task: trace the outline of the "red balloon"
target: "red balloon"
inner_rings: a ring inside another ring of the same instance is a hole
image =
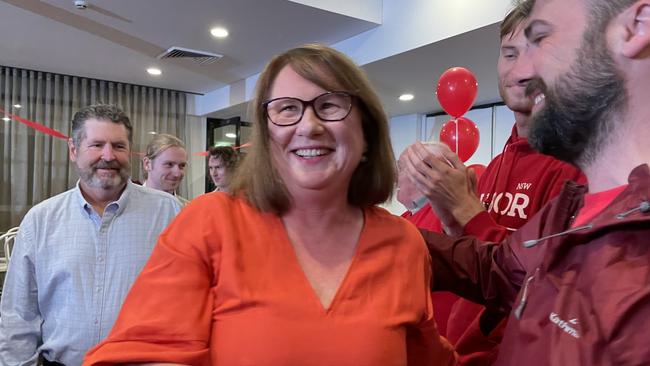
[[[440,132],[440,141],[448,145],[459,157],[461,161],[465,162],[471,157],[478,148],[480,137],[479,131],[475,123],[469,119],[464,117],[460,117],[455,119],[450,120],[443,125]]]
[[[467,169],[470,169],[474,171],[476,176],[477,182],[486,170],[486,166],[479,164],[473,164],[468,166],[467,165]]]
[[[456,118],[461,116],[467,112],[471,107],[475,100],[477,95],[478,84],[475,75],[469,70],[462,67],[454,67],[445,71],[441,76],[438,82],[436,92],[437,97],[440,104],[446,113]]]

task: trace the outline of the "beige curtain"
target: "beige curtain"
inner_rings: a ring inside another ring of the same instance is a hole
[[[83,106],[98,103],[117,104],[130,117],[134,127],[132,154],[132,175],[134,179],[142,180],[140,152],[144,151],[152,132],[172,134],[185,141],[187,94],[176,91],[41,72],[0,66],[0,108],[9,113],[44,125],[70,136],[72,115]],[[23,216],[33,205],[70,188],[76,183],[77,177],[69,161],[66,141],[35,130],[13,119],[9,121],[0,120],[0,157],[2,164],[0,171],[0,232],[19,224]],[[185,195],[187,191],[187,178],[178,193]]]

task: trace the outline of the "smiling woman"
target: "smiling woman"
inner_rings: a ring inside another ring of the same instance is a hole
[[[455,363],[454,351],[438,336],[429,297],[430,267],[426,249],[415,227],[375,206],[389,198],[396,179],[386,117],[363,72],[344,55],[326,46],[308,45],[287,51],[273,59],[260,76],[254,102],[256,108],[252,148],[236,174],[231,193],[213,192],[198,198],[185,208],[160,239],[152,258],[135,284],[109,337],[87,355],[86,365],[148,361],[196,365],[449,365]]]

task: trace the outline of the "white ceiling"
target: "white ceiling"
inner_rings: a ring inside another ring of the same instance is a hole
[[[76,10],[72,0],[0,0],[0,65],[9,66],[200,93],[206,93],[256,74],[274,54],[303,43],[314,42],[333,44],[379,26],[370,21],[323,10],[286,0],[88,0],[89,9]],[[478,104],[499,100],[496,85],[496,58],[498,54],[498,31],[496,25],[491,25],[365,65],[366,70],[377,88],[390,115],[437,112],[440,108],[435,101],[434,91],[437,78],[449,66],[466,66],[476,73],[479,84]],[[173,46],[199,50],[225,55],[212,65],[201,65],[191,60],[157,60],[156,56]],[[211,37],[208,29],[218,25],[228,28],[231,36],[221,40]],[[212,114],[217,117],[229,117],[243,113],[241,104]],[[157,78],[147,75],[145,68],[156,65],[163,70],[163,75]],[[415,94],[415,100],[408,103],[398,102],[397,98],[403,91]]]

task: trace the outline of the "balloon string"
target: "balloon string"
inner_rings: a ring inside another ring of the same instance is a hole
[[[455,150],[456,154],[460,156],[459,147],[459,127],[458,118],[456,118],[454,119],[455,127],[455,144],[456,148]]]

